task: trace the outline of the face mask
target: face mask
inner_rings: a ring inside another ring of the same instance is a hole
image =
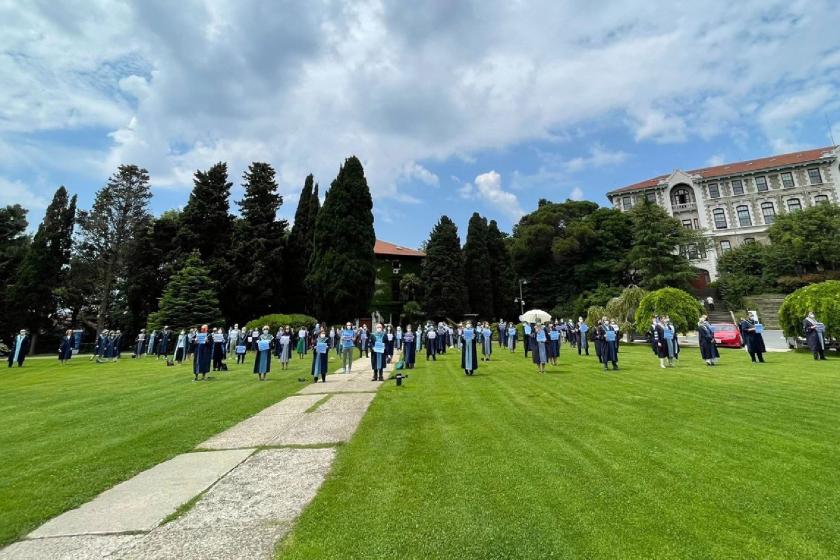
[[[382,328],[378,328],[376,329],[377,333],[381,333],[382,332]]]

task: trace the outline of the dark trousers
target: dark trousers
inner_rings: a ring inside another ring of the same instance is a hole
[[[581,336],[577,341],[578,354],[581,355],[583,351],[588,357],[589,353],[589,348],[588,341],[585,337]]]
[[[221,368],[222,363],[224,355],[220,352],[213,355],[213,370],[218,372]]]
[[[235,363],[239,364],[243,364],[245,360],[245,353],[240,353],[242,354],[236,354],[237,362]]]
[[[756,357],[759,363],[764,363],[763,354],[764,353],[759,352],[755,352],[749,351],[749,354],[751,358],[752,362],[756,362]]]
[[[813,353],[815,361],[816,360],[825,360],[825,354],[824,349],[819,349]]]

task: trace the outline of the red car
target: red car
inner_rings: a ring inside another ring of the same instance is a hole
[[[715,323],[711,325],[714,331],[714,337],[717,345],[722,347],[741,348],[743,344],[740,331],[736,325],[731,323]]]

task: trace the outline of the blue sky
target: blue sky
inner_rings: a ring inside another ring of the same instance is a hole
[[[829,129],[840,139],[840,12],[830,0],[678,3],[638,1],[585,3],[548,1],[402,2],[381,0],[292,2],[186,1],[24,3],[0,0],[0,204],[20,203],[29,208],[33,229],[56,187],[63,184],[88,208],[95,192],[120,163],[136,163],[151,171],[154,212],[181,207],[188,198],[193,171],[227,160],[235,184],[233,200],[241,197],[240,175],[250,161],[270,161],[278,171],[284,217],[292,217],[305,175],[312,172],[324,190],[345,157],[355,153],[363,161],[373,194],[378,238],[418,247],[442,213],[454,218],[463,233],[473,210],[496,220],[505,231],[540,200],[590,199],[604,205],[607,190],[666,172],[831,144]]]

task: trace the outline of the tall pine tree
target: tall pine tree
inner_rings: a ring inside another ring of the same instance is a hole
[[[424,301],[427,317],[437,320],[446,318],[457,319],[464,315],[467,299],[465,287],[464,264],[457,227],[451,219],[444,215],[434,227],[426,245],[426,258],[423,265]]]
[[[161,298],[158,311],[151,313],[148,319],[148,328],[157,329],[168,325],[175,328],[187,328],[221,322],[221,313],[216,289],[217,283],[209,276],[209,270],[202,265],[200,255],[197,250],[187,258],[182,268],[172,276],[165,289]]]
[[[18,319],[13,312],[17,309],[13,304],[12,292],[19,269],[31,239],[25,234],[28,223],[26,219],[27,209],[16,204],[0,207],[0,336],[5,337],[25,326],[18,324]]]
[[[512,316],[514,308],[513,302],[515,295],[515,274],[513,268],[512,259],[507,244],[505,235],[500,231],[495,220],[490,220],[487,230],[487,244],[491,267],[493,310],[493,315],[497,320]]]
[[[316,314],[320,319],[330,321],[343,321],[367,315],[374,290],[376,267],[374,251],[375,235],[373,224],[372,199],[361,162],[353,155],[346,160],[326,195],[324,204],[317,216],[315,223],[314,240],[309,274],[306,280],[306,286],[314,301]]]
[[[63,285],[67,267],[70,259],[73,229],[76,217],[76,196],[69,197],[65,188],[61,185],[54,195],[53,199],[46,210],[45,215],[21,264],[14,287],[11,291],[14,303],[20,310],[20,316],[36,338],[43,329],[53,326],[52,320],[57,309],[56,291]]]
[[[493,314],[492,271],[491,263],[487,240],[488,234],[486,219],[474,212],[469,221],[466,240],[464,248],[464,271],[470,312],[478,314],[479,319],[490,320]]]
[[[294,311],[308,312],[312,311],[312,302],[305,285],[305,279],[309,272],[309,266],[313,249],[315,224],[320,207],[318,196],[318,187],[311,174],[306,177],[305,183],[298,204],[286,251],[287,280],[285,288],[291,299],[288,303],[295,307],[289,310]]]
[[[288,221],[277,219],[277,212],[282,203],[282,197],[277,192],[278,188],[273,167],[269,163],[253,162],[244,174],[245,196],[239,203],[242,218],[235,225],[235,253],[238,265],[236,283],[238,291],[235,319],[230,316],[226,317],[229,322],[237,319],[240,324],[261,315],[277,311],[284,305],[283,294],[283,254]]]

